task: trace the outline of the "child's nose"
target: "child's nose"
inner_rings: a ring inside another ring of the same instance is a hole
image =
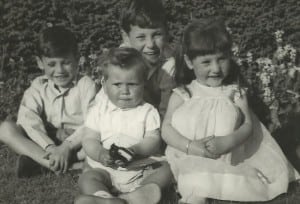
[[[216,61],[214,62],[213,62],[212,66],[212,70],[215,74],[216,73],[220,72],[221,68],[220,63]]]
[[[154,39],[153,39],[149,37],[149,38],[146,39],[146,46],[149,48],[153,48],[155,44]]]
[[[124,95],[128,95],[130,93],[129,88],[129,86],[128,85],[124,85],[122,86],[121,87],[121,93]]]
[[[57,63],[56,68],[55,68],[57,72],[63,72],[64,68],[62,63]]]

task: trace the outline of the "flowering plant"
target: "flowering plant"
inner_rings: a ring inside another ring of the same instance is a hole
[[[242,71],[250,87],[250,95],[257,95],[259,98],[267,108],[269,112],[268,124],[270,131],[274,131],[284,125],[288,122],[288,115],[294,112],[300,112],[299,94],[300,88],[300,67],[298,67],[296,59],[297,51],[292,45],[288,44],[284,45],[282,37],[284,32],[280,30],[275,32],[275,38],[277,46],[277,49],[271,58],[265,57],[254,58],[252,53],[248,52],[245,57],[239,56],[238,48],[234,45],[233,52],[237,57],[237,61],[242,67]]]

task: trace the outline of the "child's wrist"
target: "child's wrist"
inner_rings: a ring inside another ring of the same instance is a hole
[[[61,144],[67,147],[71,150],[73,149],[72,142],[68,140],[66,140]]]
[[[50,144],[46,146],[45,149],[46,152],[51,152],[51,150],[57,145],[53,144]]]

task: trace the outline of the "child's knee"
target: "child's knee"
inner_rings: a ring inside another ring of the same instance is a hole
[[[97,182],[102,183],[106,185],[110,184],[109,183],[110,178],[108,173],[104,171],[90,170],[87,171],[80,175],[78,182],[80,188],[82,188],[87,185],[88,185],[92,182]]]
[[[80,195],[76,197],[75,196],[74,204],[87,204],[89,201],[86,196]]]
[[[167,175],[171,175],[172,173],[169,163],[165,161],[164,161],[160,163],[161,165],[159,169],[159,171],[163,174]]]

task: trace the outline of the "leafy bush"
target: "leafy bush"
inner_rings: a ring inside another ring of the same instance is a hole
[[[238,50],[236,54],[240,60],[244,74],[248,80],[253,95],[257,95],[259,100],[254,100],[255,103],[262,102],[259,106],[262,119],[273,130],[285,124],[290,113],[299,109],[299,72],[297,68],[292,68],[298,65],[299,61],[288,58],[290,54],[286,53],[284,58],[278,59],[279,50],[289,50],[288,44],[299,53],[300,25],[299,12],[300,0],[251,0],[247,1],[225,0],[164,0],[167,16],[169,23],[170,42],[175,43],[179,41],[183,28],[191,19],[209,16],[224,16],[228,26],[232,33],[235,45]],[[76,35],[80,44],[80,67],[82,72],[92,75],[96,80],[97,73],[95,69],[95,58],[101,53],[103,49],[119,45],[121,41],[118,22],[119,12],[123,5],[125,0],[71,0],[67,1],[51,0],[20,0],[10,1],[0,0],[0,60],[0,91],[1,95],[0,104],[0,119],[4,119],[9,114],[15,115],[22,93],[29,85],[31,80],[40,73],[35,62],[35,43],[40,30],[51,25],[64,25],[72,30]],[[283,30],[282,43],[277,43],[274,33],[278,30]],[[270,77],[270,82],[266,83],[262,78],[263,76]],[[268,93],[270,93],[269,101],[265,100]],[[272,61],[265,61],[260,58],[268,58]],[[270,65],[271,69],[265,68]]]

